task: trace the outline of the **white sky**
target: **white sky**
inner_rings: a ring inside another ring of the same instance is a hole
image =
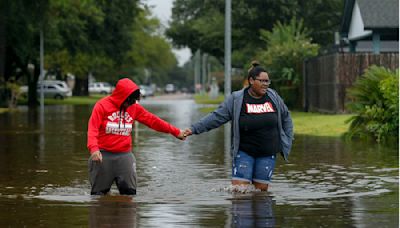
[[[147,0],[146,3],[151,6],[155,6],[152,9],[153,14],[160,19],[161,23],[166,26],[167,26],[171,16],[171,11],[173,4],[173,0]],[[174,52],[176,56],[180,66],[181,66],[190,58],[191,54],[190,49],[186,48],[182,49],[173,49],[173,53]]]

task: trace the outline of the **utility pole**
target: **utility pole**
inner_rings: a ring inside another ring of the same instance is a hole
[[[207,54],[205,53],[203,53],[202,58],[202,66],[201,64],[202,70],[202,78],[201,82],[202,86],[202,90],[201,88],[202,93],[205,93],[206,91],[206,87],[207,71]]]
[[[43,83],[44,77],[44,41],[43,28],[43,24],[42,27],[40,31],[40,74],[39,81],[41,86],[40,87],[40,123],[42,127],[44,123],[44,81]]]
[[[210,86],[211,84],[211,65],[209,61],[207,61],[207,85]]]
[[[224,76],[225,80],[224,87],[224,94],[226,99],[231,93],[231,0],[225,0],[225,39],[224,46],[225,52],[224,59],[225,63],[224,68]],[[230,154],[231,142],[231,125],[232,124],[228,123],[224,125],[224,145],[225,155],[227,158]]]
[[[199,89],[201,73],[201,54],[200,50],[197,50],[195,56],[195,65],[194,69],[195,77],[194,83],[195,89],[195,93],[199,93]]]
[[[224,89],[225,98],[231,94],[231,0],[225,0],[225,42],[224,46],[225,52],[224,59],[225,63],[224,70],[225,70],[224,75],[225,80]]]

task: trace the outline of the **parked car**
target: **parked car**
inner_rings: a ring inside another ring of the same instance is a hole
[[[164,93],[174,93],[176,89],[175,88],[174,84],[167,84],[165,87],[164,91],[166,92]]]
[[[65,81],[57,80],[44,80],[43,83],[45,85],[57,85],[63,89],[63,90],[68,91],[66,95],[66,97],[71,97],[72,95],[72,90],[70,89]],[[40,82],[39,85],[41,84]]]
[[[144,85],[140,85],[140,92],[142,97],[154,96],[154,91],[152,87],[150,86]]]
[[[41,86],[43,84],[44,97],[47,98],[63,99],[67,97],[71,97],[72,96],[72,92],[71,90],[66,83],[66,82],[58,80],[46,80],[42,82],[44,83],[38,83],[37,88],[37,95],[40,96]],[[24,96],[26,96],[28,91],[28,86],[25,85],[20,87],[20,93]]]
[[[113,90],[113,87],[107,82],[96,82],[94,83],[90,83],[89,86],[89,93],[94,94],[102,94],[106,95],[107,94],[111,94]]]

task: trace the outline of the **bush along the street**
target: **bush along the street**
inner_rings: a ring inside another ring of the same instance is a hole
[[[349,119],[350,125],[349,130],[346,134],[347,138],[358,138],[373,139],[380,143],[383,142],[398,142],[399,118],[399,71],[392,71],[383,67],[371,66],[355,83],[353,87],[348,90],[350,102],[347,104],[350,111],[354,113],[355,115]]]
[[[312,43],[312,39],[310,37],[310,32],[304,25],[303,20],[297,21],[294,17],[288,24],[276,23],[271,31],[261,30],[261,38],[265,41],[267,49],[266,51],[261,51],[258,57],[263,65],[265,65],[272,81],[272,88],[276,89],[284,99],[286,104],[291,108],[301,108],[302,95],[301,88],[303,78],[302,71],[302,66],[305,59],[313,57],[317,55],[320,48],[318,44]]]

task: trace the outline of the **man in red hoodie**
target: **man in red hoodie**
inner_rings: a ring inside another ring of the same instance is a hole
[[[88,125],[88,139],[87,146],[91,155],[89,159],[89,177],[91,185],[91,195],[102,195],[108,193],[114,180],[121,195],[136,195],[136,165],[135,158],[132,152],[132,140],[131,135],[134,122],[136,120],[157,131],[171,134],[177,138],[183,140],[186,138],[183,131],[168,123],[145,109],[139,104],[135,102],[140,99],[140,89],[134,82],[129,79],[125,78],[118,81],[115,89],[110,96],[104,97],[95,104]]]

